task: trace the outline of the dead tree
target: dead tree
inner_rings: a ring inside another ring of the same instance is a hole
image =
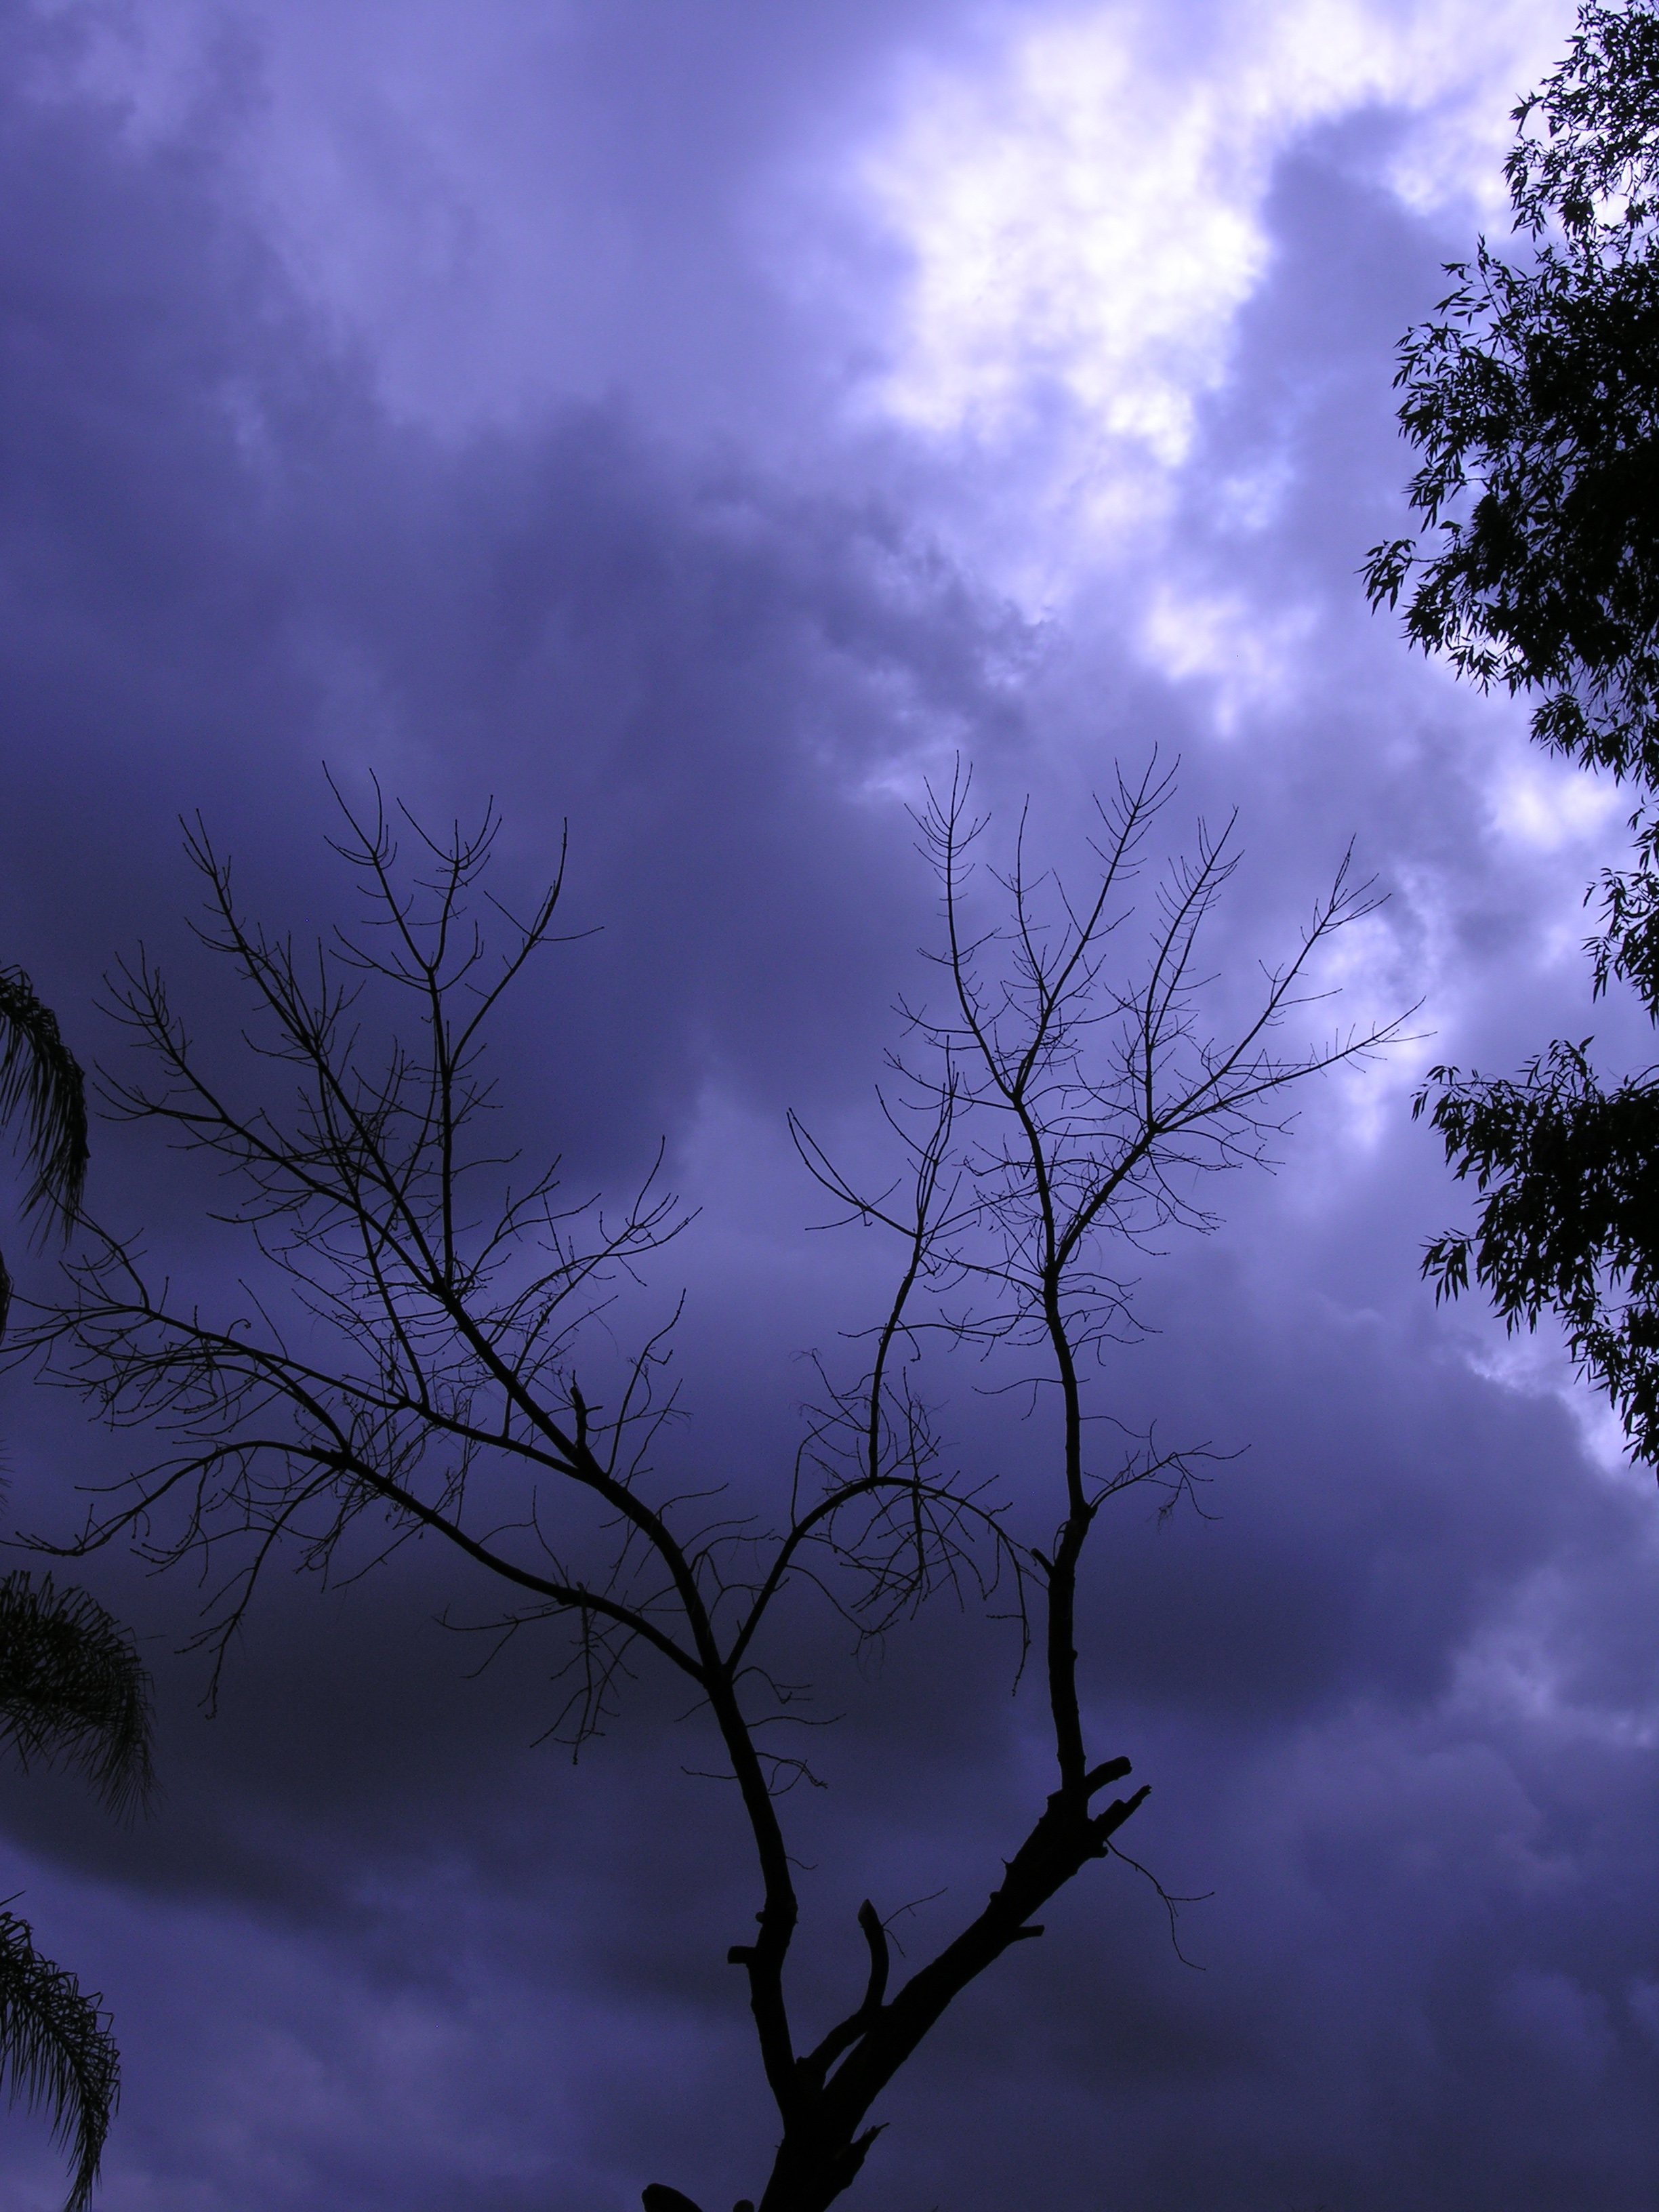
[[[559,1728],[577,1741],[611,1709],[626,1665],[648,1654],[691,1686],[732,1773],[755,1853],[757,1929],[728,1955],[743,1971],[780,2134],[760,2212],[822,2212],[853,2183],[878,2135],[877,2100],[945,2010],[1011,1946],[1042,1934],[1036,1915],[1112,1841],[1148,1793],[1109,1795],[1130,1765],[1089,1744],[1079,1706],[1075,1628],[1079,1571],[1103,1505],[1129,1486],[1154,1486],[1170,1504],[1194,1480],[1193,1456],[1140,1443],[1102,1466],[1085,1415],[1092,1352],[1133,1326],[1127,1287],[1107,1261],[1204,1221],[1195,1177],[1264,1157],[1293,1085],[1384,1045],[1397,1023],[1303,1045],[1279,1035],[1319,993],[1318,959],[1334,933],[1370,908],[1343,869],[1247,1018],[1220,1042],[1200,1025],[1200,935],[1236,864],[1226,831],[1162,878],[1138,955],[1127,951],[1133,881],[1169,782],[1150,773],[1100,808],[1094,886],[1082,905],[1016,860],[994,884],[1004,921],[980,924],[965,778],[918,819],[943,891],[942,1011],[916,1008],[884,1101],[904,1168],[884,1194],[855,1187],[798,1123],[800,1155],[845,1214],[893,1233],[898,1285],[857,1382],[830,1375],[776,1519],[716,1518],[655,1464],[669,1447],[668,1322],[610,1373],[599,1312],[686,1224],[654,1173],[619,1214],[563,1198],[553,1167],[523,1182],[490,1147],[486,1028],[554,931],[559,881],[520,922],[477,892],[495,824],[399,860],[387,819],[353,820],[338,848],[369,894],[374,926],[303,951],[244,919],[225,863],[199,830],[189,842],[210,895],[204,941],[235,965],[255,1002],[249,1060],[234,1073],[198,1048],[149,963],[119,971],[116,1009],[148,1058],[146,1079],[106,1082],[106,1103],[218,1166],[256,1252],[257,1273],[213,1311],[151,1285],[136,1245],[87,1228],[67,1303],[33,1329],[48,1372],[84,1393],[111,1423],[157,1439],[145,1470],[96,1504],[69,1553],[127,1538],[156,1564],[197,1563],[216,1593],[201,1632],[215,1669],[273,1559],[349,1570],[415,1536],[441,1540],[504,1601],[503,1630],[565,1629],[570,1671]],[[778,1705],[775,1601],[810,1578],[865,1636],[884,1633],[943,1582],[1012,1600],[1042,1654],[1055,1758],[1054,1784],[981,1911],[895,1986],[884,1922],[869,1902],[858,1913],[868,1966],[856,2004],[813,2039],[799,2036],[785,1982],[799,1908],[779,1794],[791,1765],[763,1746]],[[952,1341],[1014,1347],[1059,1401],[1050,1491],[1035,1505],[1028,1469],[1017,1502],[947,1471],[915,1373],[930,1329]],[[403,1007],[402,1042],[370,1045],[387,1001]],[[657,2184],[643,2201],[659,2212],[690,2201]],[[483,910],[507,942],[493,953],[473,915]]]

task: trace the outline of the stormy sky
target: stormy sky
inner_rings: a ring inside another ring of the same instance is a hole
[[[1145,1334],[1092,1384],[1102,1411],[1220,1452],[1203,1505],[1160,1525],[1132,1492],[1103,1524],[1084,1609],[1084,1689],[1092,1730],[1153,1786],[1133,1848],[1187,1907],[1176,1957],[1157,1896],[1121,1865],[1095,1866],[958,2008],[881,2103],[886,2130],[851,2202],[879,2212],[1121,2206],[1127,2212],[1646,2212],[1659,2189],[1655,1632],[1659,1501],[1549,1337],[1512,1342],[1474,1305],[1437,1311],[1418,1271],[1424,1240],[1467,1213],[1409,1100],[1434,1061],[1507,1072],[1556,1035],[1627,1068],[1652,1051],[1629,1006],[1589,1004],[1582,890],[1620,839],[1621,798],[1528,747],[1522,711],[1461,688],[1364,606],[1364,552],[1406,526],[1392,349],[1502,206],[1508,108],[1562,52],[1572,11],[1553,0],[1164,0],[1159,5],[882,0],[6,0],[0,16],[0,647],[5,671],[0,958],[25,965],[84,1061],[125,1065],[100,978],[142,943],[228,1065],[245,1009],[186,927],[199,902],[179,824],[200,814],[262,921],[307,937],[350,911],[327,776],[355,803],[380,787],[439,827],[498,805],[501,895],[527,898],[569,824],[568,927],[495,1048],[508,1125],[579,1188],[627,1192],[656,1150],[696,1218],[627,1317],[684,1305],[677,1480],[787,1485],[814,1352],[874,1317],[892,1257],[857,1231],[836,1239],[787,1138],[788,1109],[877,1171],[874,1091],[939,926],[908,809],[962,757],[996,823],[1072,874],[1086,866],[1087,796],[1157,754],[1180,778],[1159,831],[1173,850],[1237,808],[1243,857],[1213,947],[1218,1020],[1283,951],[1347,848],[1387,900],[1321,975],[1358,1023],[1420,1005],[1409,1043],[1309,1090],[1276,1170],[1212,1186],[1217,1230],[1133,1261]],[[0,1872],[46,1949],[105,1995],[126,2069],[100,2203],[116,2212],[616,2212],[660,2179],[720,2209],[758,2188],[772,2134],[738,1975],[723,1962],[755,1904],[737,1809],[675,1687],[646,1668],[580,1763],[546,1741],[557,1653],[520,1643],[490,1671],[437,1618],[490,1604],[453,1563],[417,1546],[349,1589],[273,1576],[204,1717],[195,1583],[106,1552],[75,1571],[137,1631],[157,1681],[161,1802],[123,1830],[62,1778],[5,1780]],[[808,2013],[858,1978],[857,1900],[872,1895],[918,1956],[983,1893],[1048,1785],[1039,1711],[1002,1626],[942,1603],[859,1668],[830,1615],[795,1613],[791,1662],[818,1685],[817,1790],[796,1793]],[[258,1265],[209,1222],[215,1186],[133,1127],[99,1127],[89,1203],[204,1304]],[[9,1527],[59,1535],[143,1447],[19,1376],[0,1395]],[[940,1422],[964,1462],[1024,1471],[1042,1451],[969,1360],[939,1369]],[[15,2114],[0,2132],[0,2196],[25,2212],[62,2201],[46,2126]],[[7,1257],[40,1296],[52,1267],[11,1232]]]

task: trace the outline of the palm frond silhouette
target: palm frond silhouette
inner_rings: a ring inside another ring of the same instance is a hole
[[[0,1747],[9,1747],[21,1767],[59,1764],[80,1773],[112,1811],[126,1814],[152,1791],[150,1684],[129,1633],[83,1589],[55,1588],[51,1576],[16,1570],[0,1579]],[[119,2090],[118,2052],[100,1998],[36,1948],[31,1927],[10,1910],[0,1905],[0,2080],[13,2103],[48,2112],[54,2138],[70,2156],[72,2181],[64,2212],[87,2212]],[[0,967],[0,1121],[19,1121],[18,1139],[33,1172],[24,1212],[51,1208],[68,1234],[78,1216],[88,1157],[84,1077],[56,1021],[21,968]],[[3,1336],[12,1285],[0,1260],[0,1336]]]
[[[0,1121],[9,1121],[21,1109],[26,1121],[21,1137],[33,1170],[25,1211],[49,1206],[71,1222],[80,1206],[88,1157],[87,1109],[83,1072],[62,1038],[56,1016],[40,1000],[28,977],[20,967],[0,967]]]
[[[0,2069],[13,2102],[50,2112],[54,2138],[71,2154],[72,2182],[64,2212],[86,2212],[111,2119],[118,2100],[118,2056],[98,1996],[83,1994],[75,1977],[37,1952],[29,1926],[9,1911],[0,1910]]]
[[[129,1814],[153,1789],[149,1683],[129,1633],[87,1593],[77,1588],[56,1589],[51,1577],[15,1571],[0,1579],[0,1746],[9,1746],[21,1765],[63,1764],[81,1773],[112,1812]]]

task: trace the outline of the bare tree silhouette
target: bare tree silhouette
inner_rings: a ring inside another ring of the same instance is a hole
[[[692,1686],[733,1777],[754,1850],[758,1906],[753,1937],[735,1945],[781,2130],[760,2212],[823,2212],[855,2179],[880,2130],[876,2100],[949,2005],[1012,1946],[1042,1935],[1035,1915],[1113,1841],[1148,1793],[1108,1795],[1130,1766],[1089,1743],[1078,1689],[1077,1592],[1086,1548],[1109,1498],[1141,1486],[1171,1505],[1191,1486],[1201,1454],[1133,1439],[1103,1463],[1085,1407],[1094,1352],[1133,1327],[1128,1288],[1107,1260],[1207,1222],[1196,1178],[1264,1158],[1296,1084],[1385,1045],[1397,1022],[1349,1031],[1312,1048],[1279,1042],[1281,1028],[1319,995],[1318,957],[1372,902],[1343,868],[1249,1014],[1220,1041],[1203,1026],[1200,938],[1236,864],[1228,828],[1162,879],[1139,952],[1127,951],[1134,881],[1170,781],[1150,771],[1099,810],[1097,878],[1080,905],[1017,855],[999,884],[1004,924],[980,922],[967,777],[930,800],[918,823],[942,888],[944,1012],[915,1011],[884,1102],[902,1164],[890,1188],[863,1189],[797,1121],[800,1156],[842,1214],[893,1233],[897,1283],[856,1377],[830,1371],[774,1520],[698,1499],[656,1468],[675,1398],[665,1372],[672,1316],[610,1372],[605,1304],[685,1228],[656,1170],[619,1212],[564,1198],[551,1165],[526,1177],[489,1146],[485,1029],[554,931],[562,870],[526,920],[483,902],[506,949],[492,955],[476,915],[496,823],[441,842],[416,833],[418,866],[404,868],[387,817],[348,821],[337,849],[368,892],[372,927],[303,950],[244,919],[225,862],[198,829],[190,843],[210,896],[205,938],[245,978],[263,1024],[237,1075],[198,1052],[152,965],[122,971],[118,1008],[155,1073],[111,1086],[114,1109],[216,1164],[258,1255],[258,1279],[211,1312],[150,1285],[136,1246],[89,1228],[73,1267],[74,1297],[32,1332],[53,1375],[85,1392],[112,1423],[160,1434],[149,1467],[96,1507],[70,1552],[130,1537],[152,1561],[218,1567],[202,1636],[215,1666],[279,1551],[325,1570],[425,1535],[453,1548],[503,1600],[502,1632],[562,1626],[569,1636],[561,1732],[577,1742],[613,1707],[626,1665],[647,1653]],[[1018,1616],[1042,1657],[1056,1778],[985,1905],[933,1955],[896,1978],[882,1915],[862,1905],[863,1990],[842,2018],[802,2039],[785,1982],[800,1907],[779,1793],[800,1765],[769,1747],[788,1694],[775,1601],[800,1583],[817,1586],[862,1638],[884,1634],[943,1584]],[[1014,1347],[1058,1401],[1052,1488],[1042,1504],[951,1473],[917,1372],[930,1345]],[[403,1006],[419,1042],[369,1042],[387,1001]],[[691,2200],[658,2183],[644,2191],[647,2212],[684,2212]]]

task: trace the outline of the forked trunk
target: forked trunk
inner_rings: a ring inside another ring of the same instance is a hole
[[[930,1962],[917,1971],[892,2000],[852,2015],[811,2057],[800,2059],[788,2099],[784,2135],[760,2202],[741,2199],[733,2212],[826,2212],[857,2177],[881,2127],[863,2125],[870,2107],[954,1998],[1014,1943],[1042,1934],[1030,1917],[1091,1859],[1105,1856],[1111,1838],[1149,1794],[1145,1787],[1091,1815],[1089,1796],[1130,1771],[1127,1759],[1117,1759],[1092,1770],[1077,1790],[1055,1791],[981,1914]],[[660,2184],[643,2191],[644,2212],[700,2212],[693,2201]]]
[[[872,2127],[849,2141],[844,2132],[809,2125],[790,2131],[781,2144],[765,2191],[755,2212],[824,2212],[855,2179],[880,2129]]]
[[[732,2212],[825,2212],[856,2178],[869,2148],[881,2130],[872,2127],[853,2140],[813,2122],[791,2129],[780,2145],[768,2184],[757,2206],[748,2198],[739,2199]],[[642,2192],[643,2212],[702,2212],[702,2209],[679,2191],[663,2185],[651,2185]]]

